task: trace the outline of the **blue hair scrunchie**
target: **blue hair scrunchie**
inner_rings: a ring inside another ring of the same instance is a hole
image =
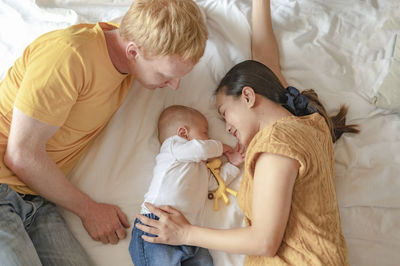
[[[293,114],[297,116],[299,115],[303,115],[307,114],[308,98],[300,93],[300,92],[297,88],[290,86],[286,88],[287,92],[285,94],[287,97],[286,105]]]

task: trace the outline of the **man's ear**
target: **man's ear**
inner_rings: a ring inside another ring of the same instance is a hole
[[[247,86],[243,87],[241,96],[244,101],[245,101],[249,108],[253,107],[255,103],[256,99],[256,95],[253,89],[254,88],[248,87],[250,86]]]
[[[136,60],[136,59],[139,55],[140,48],[137,46],[135,42],[129,42],[126,48],[126,55],[129,60]]]
[[[179,127],[177,131],[177,135],[181,137],[187,139],[185,140],[189,140],[188,133],[189,133],[187,127],[185,126],[181,127]]]

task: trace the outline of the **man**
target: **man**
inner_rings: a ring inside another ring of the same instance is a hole
[[[94,240],[115,244],[126,236],[126,228],[129,224],[125,214],[117,206],[94,201],[87,195],[74,186],[65,176],[75,164],[92,139],[98,134],[121,104],[134,79],[149,89],[167,87],[178,89],[181,78],[190,71],[204,53],[207,31],[199,9],[192,0],[136,0],[123,19],[119,28],[109,23],[81,24],[42,35],[28,46],[0,84],[0,261],[6,265],[86,265],[91,263],[83,250],[68,228],[52,203],[62,206],[79,216],[86,230]]]

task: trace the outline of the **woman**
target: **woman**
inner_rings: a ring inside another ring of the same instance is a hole
[[[225,120],[227,131],[237,138],[240,144],[247,147],[244,174],[241,181],[238,197],[239,204],[246,217],[246,227],[226,230],[218,230],[193,226],[176,210],[167,206],[156,207],[148,205],[149,209],[159,217],[159,221],[149,220],[142,216],[137,217],[146,225],[138,225],[138,228],[157,237],[145,236],[146,241],[158,243],[194,245],[228,252],[246,254],[246,265],[348,265],[346,244],[342,234],[334,184],[334,164],[333,143],[345,132],[358,132],[354,125],[345,126],[346,107],[342,107],[337,115],[332,118],[328,117],[315,92],[311,90],[300,93],[296,88],[288,86],[280,71],[278,50],[271,23],[269,0],[253,0],[252,23],[253,30],[252,43],[252,56],[256,61],[249,60],[241,63],[232,68],[222,80],[216,92],[216,102],[218,110]]]

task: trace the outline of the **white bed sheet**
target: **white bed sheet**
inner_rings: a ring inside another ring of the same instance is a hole
[[[395,37],[399,32],[400,3],[396,0],[363,1],[283,0],[272,0],[272,18],[280,49],[282,70],[289,83],[301,89],[315,88],[330,113],[338,110],[339,104],[346,104],[350,106],[348,122],[359,124],[362,130],[360,135],[344,135],[335,146],[336,170],[336,185],[343,230],[349,249],[350,265],[398,265],[400,261],[400,126],[400,115],[377,108],[371,103],[388,68],[393,52]],[[161,109],[172,104],[182,104],[192,106],[206,114],[210,124],[210,135],[233,145],[233,139],[224,132],[224,125],[218,118],[213,102],[212,93],[218,82],[231,66],[250,57],[250,17],[251,1],[241,0],[197,0],[205,15],[209,33],[209,38],[205,54],[193,71],[184,78],[178,92],[168,89],[149,91],[135,83],[121,108],[114,116],[107,127],[96,139],[69,176],[74,183],[96,200],[119,205],[130,217],[131,224],[150,182],[154,159],[159,147],[156,135],[156,122]],[[0,0],[0,77],[4,76],[7,70],[30,42],[42,33],[81,22],[119,21],[132,1],[124,0]],[[131,265],[128,249],[129,237],[116,245],[104,245],[90,239],[77,217],[62,209],[63,215],[78,239],[97,265]],[[213,212],[211,200],[206,207],[208,214],[207,224],[214,227],[225,228],[241,226],[243,217],[233,197],[232,203],[217,212]],[[242,265],[244,256],[212,251],[216,265]],[[233,185],[238,186],[239,179]]]

